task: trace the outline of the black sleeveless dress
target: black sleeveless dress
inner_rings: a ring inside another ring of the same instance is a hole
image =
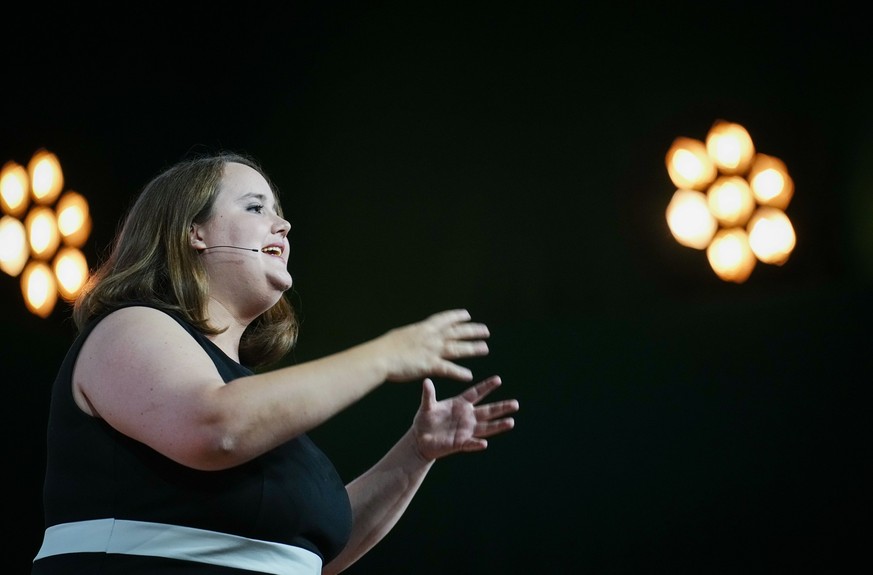
[[[45,528],[67,523],[112,518],[195,528],[298,547],[319,555],[326,564],[346,545],[351,529],[351,509],[344,485],[332,463],[307,435],[302,435],[243,465],[222,471],[198,471],[179,464],[113,429],[104,421],[87,415],[77,407],[72,394],[72,371],[83,343],[102,316],[85,328],[71,346],[53,385],[47,435],[47,464],[44,491]],[[172,558],[99,552],[73,552],[42,557],[33,562],[32,575],[71,574],[208,573],[212,575],[249,574],[260,572]],[[229,358],[211,341],[179,317],[169,314],[195,339],[212,360],[226,384],[253,372]]]

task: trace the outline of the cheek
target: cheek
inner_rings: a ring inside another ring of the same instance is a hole
[[[231,225],[231,222],[220,222],[221,225],[216,227],[216,238],[222,238],[225,242],[238,244],[238,242],[244,241],[250,238],[252,234],[251,231],[236,225]]]

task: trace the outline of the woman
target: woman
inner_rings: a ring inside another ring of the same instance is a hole
[[[437,402],[431,376],[470,381],[473,374],[455,361],[487,354],[488,329],[463,310],[445,311],[320,360],[269,370],[253,371],[281,359],[295,343],[298,325],[284,293],[293,285],[287,268],[289,223],[284,219],[275,187],[255,162],[241,155],[225,153],[185,161],[163,172],[145,187],[128,214],[106,262],[95,273],[73,310],[79,333],[63,363],[53,389],[48,431],[48,454],[44,498],[46,533],[31,573],[111,573],[310,574],[342,572],[380,541],[402,515],[435,460],[453,453],[486,449],[487,438],[512,429],[518,401],[479,402],[501,384],[497,376],[489,377],[455,397]],[[384,383],[423,379],[422,402],[408,431],[371,470],[344,486],[330,461],[306,434]]]

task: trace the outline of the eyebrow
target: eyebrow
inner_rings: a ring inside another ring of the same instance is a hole
[[[253,192],[248,192],[244,194],[238,198],[243,201],[254,199],[266,203],[267,198],[264,194]]]

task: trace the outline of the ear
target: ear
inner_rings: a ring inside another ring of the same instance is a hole
[[[198,224],[192,223],[189,229],[189,243],[191,247],[199,252],[205,249],[207,246],[200,233],[200,227]]]

